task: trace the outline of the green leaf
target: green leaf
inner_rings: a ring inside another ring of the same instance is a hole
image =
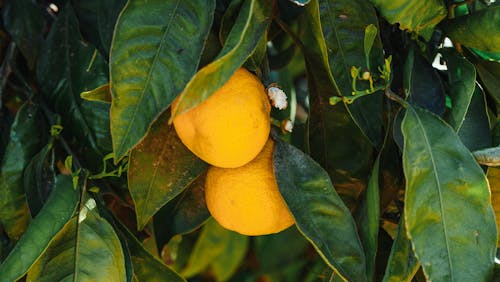
[[[406,226],[416,254],[429,280],[489,281],[493,270],[497,233],[494,215],[490,202],[490,193],[486,177],[468,149],[461,143],[452,128],[448,126],[438,117],[420,108],[414,108],[408,105],[402,125],[404,139],[403,164],[406,181],[405,203],[404,210]]]
[[[492,146],[492,135],[490,129],[490,121],[488,116],[488,112],[486,98],[480,87],[476,85],[471,101],[460,130],[457,132],[463,144],[471,151],[487,148]]]
[[[491,7],[478,11],[469,15],[464,16],[448,21],[442,26],[444,31],[453,41],[464,45],[468,47],[476,48],[483,51],[490,52],[500,52],[500,35],[498,32],[498,26],[500,26],[500,5],[492,5]]]
[[[310,94],[310,105],[309,137],[311,156],[322,165],[329,174],[338,192],[349,206],[355,203],[357,198],[366,185],[367,177],[371,168],[371,161],[372,147],[369,141],[356,125],[343,102],[332,106],[328,102],[329,98],[336,95],[335,88],[327,68],[326,55],[326,48],[322,37],[317,8],[317,1],[312,1],[308,5],[301,23],[305,28],[304,45],[310,47],[303,49],[306,66],[308,87]],[[362,101],[366,99],[359,99],[356,101]]]
[[[194,107],[202,102],[228,81],[231,76],[247,59],[254,51],[258,43],[266,32],[271,14],[271,5],[265,0],[245,0],[238,16],[221,51],[214,61],[202,68],[189,82],[179,97],[175,108],[172,109],[172,118]]]
[[[371,49],[370,56],[366,59],[364,45],[366,28],[372,25],[377,29],[378,25],[375,9],[366,0],[332,0],[316,1],[310,3],[307,10],[310,14],[311,20],[320,21],[322,35],[315,35],[323,37],[324,43],[328,60],[328,67],[331,72],[336,90],[340,95],[349,97],[353,95],[353,91],[351,72],[352,67],[362,67],[363,71],[370,66],[373,73],[377,72],[377,68],[383,65],[384,61],[382,46],[380,37],[376,34]],[[382,95],[379,91],[369,96],[362,98],[347,106],[356,123],[370,140],[375,147],[379,148],[382,143]],[[369,85],[364,83],[360,89],[368,89]]]
[[[35,217],[41,209],[48,198],[53,187],[55,178],[55,173],[49,161],[49,155],[52,151],[52,144],[49,143],[38,153],[31,159],[24,171],[23,178],[24,188],[26,195],[26,199],[28,203],[30,212],[32,217]]]
[[[445,18],[447,14],[447,10],[443,1],[433,0],[370,0],[380,13],[389,23],[394,24],[399,23],[399,28],[403,30],[408,30],[424,36],[428,40],[432,33],[434,26],[438,24],[441,20]]]
[[[100,102],[107,103],[111,103],[111,96],[109,83],[107,83],[92,90],[83,92],[80,95],[81,98],[88,101]]]
[[[380,162],[381,154],[376,160],[368,182],[367,188],[360,202],[354,217],[357,219],[358,226],[361,242],[363,244],[365,255],[367,268],[366,269],[367,280],[372,282],[375,272],[375,261],[378,245],[378,238],[380,214],[379,176]]]
[[[450,96],[452,100],[452,105],[449,118],[449,124],[454,128],[456,132],[459,132],[466,116],[475,88],[476,72],[473,64],[472,64],[464,57],[460,56],[456,50],[452,48],[446,48],[441,50],[448,67],[448,73],[450,89]]]
[[[119,221],[116,221],[118,229],[125,239],[130,253],[133,266],[133,271],[134,281],[158,281],[185,282],[186,280],[145,249],[143,244],[137,240],[135,236]]]
[[[7,234],[11,239],[16,240],[24,233],[30,219],[23,183],[23,172],[30,160],[38,151],[42,145],[40,140],[43,138],[41,121],[43,121],[43,117],[39,108],[35,104],[25,103],[19,110],[10,131],[10,136],[0,168],[0,222]]]
[[[108,0],[104,1],[98,0],[86,0],[84,1],[74,1],[73,3],[81,26],[83,36],[93,44],[108,59],[114,28],[119,14],[127,2],[126,0]]]
[[[363,250],[352,215],[340,198],[334,188],[327,173],[316,162],[296,148],[280,140],[276,140],[274,151],[274,168],[279,189],[295,220],[298,229],[314,246],[325,262],[348,281],[366,281],[366,265]]]
[[[245,247],[246,243],[238,242],[235,242],[245,240],[247,237],[226,229],[221,226],[212,218],[206,222],[190,256],[187,264],[181,273],[185,277],[191,277],[206,269],[211,263],[225,252],[228,252],[230,245],[235,244],[240,247]]]
[[[226,281],[233,276],[245,257],[249,244],[249,237],[241,235],[235,232],[230,232],[232,233],[230,237],[226,242],[224,249],[213,261],[210,265],[211,268],[217,281]]]
[[[28,272],[27,281],[46,281],[46,282],[67,280],[74,281],[125,281],[125,265],[124,258],[120,242],[111,225],[97,214],[95,210],[95,200],[89,199],[81,211],[78,216],[69,221],[64,227],[54,238],[44,253]]]
[[[40,53],[45,55],[40,57],[37,66],[37,78],[41,86],[43,97],[47,103],[61,116],[64,129],[62,133],[69,140],[79,140],[73,144],[79,149],[82,156],[83,165],[98,170],[101,164],[100,160],[103,156],[103,150],[107,150],[106,145],[110,138],[109,127],[109,105],[86,101],[80,99],[80,93],[89,90],[107,83],[107,66],[102,56],[95,52],[95,49],[86,44],[81,37],[77,20],[72,7],[68,4],[62,8],[48,35]]]
[[[14,1],[6,1],[2,9],[3,24],[6,30],[10,35],[26,59],[30,69],[34,68],[38,56],[39,50],[43,37],[43,30],[45,26],[45,19],[43,9],[38,5],[29,0],[18,0]]]
[[[500,89],[500,62],[482,61],[477,64],[476,67],[478,75],[481,79],[482,84],[489,94],[494,98],[497,103],[500,103],[500,92],[497,90]]]
[[[370,56],[373,45],[377,37],[378,31],[377,27],[373,24],[369,24],[365,29],[364,40],[364,48],[366,63],[367,68],[370,69]]]
[[[207,208],[205,200],[205,174],[202,174],[196,179],[179,195],[160,209],[154,218],[155,230],[157,237],[157,242],[160,248],[170,240],[175,235],[188,233],[197,228],[211,216]]]
[[[138,229],[142,229],[153,215],[163,206],[179,194],[195,179],[207,168],[206,164],[198,158],[185,147],[177,135],[173,126],[167,124],[169,115],[166,111],[154,123],[145,139],[132,150],[130,155],[128,173],[128,181],[130,193],[134,201],[137,218]]]
[[[404,218],[402,217],[398,226],[398,230],[394,241],[391,250],[383,280],[385,282],[390,282],[411,281],[420,266],[420,264],[414,254],[411,243],[406,234],[406,228],[404,222]]]
[[[71,177],[63,175],[59,175],[56,179],[53,190],[44,206],[40,211],[36,218],[34,218],[29,226],[12,251],[0,267],[0,282],[9,282],[18,280],[26,273],[45,251],[53,239],[63,228],[73,215],[79,199],[79,192],[72,187]]]
[[[130,0],[126,5],[117,22],[111,49],[110,68],[112,98],[111,115],[111,123],[114,155],[116,162],[120,159],[144,137],[149,127],[156,117],[168,107],[174,99],[182,90],[196,71],[201,55],[204,43],[208,35],[212,23],[215,5],[215,0],[167,0]]]

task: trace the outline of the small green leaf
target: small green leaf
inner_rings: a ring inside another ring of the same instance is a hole
[[[107,83],[92,90],[83,92],[80,95],[81,98],[88,101],[102,102],[105,103],[111,103],[111,95],[110,90],[109,83]]]
[[[228,81],[231,76],[247,59],[254,51],[258,43],[266,32],[271,14],[271,5],[265,0],[245,0],[238,16],[221,51],[215,60],[201,69],[189,82],[179,97],[175,108],[172,109],[172,118],[198,105]]]
[[[191,277],[199,273],[204,270],[218,257],[224,252],[227,252],[229,247],[228,244],[232,244],[236,241],[246,239],[246,237],[232,231],[226,229],[221,226],[212,218],[206,222],[190,256],[187,265],[181,273],[185,277]],[[244,245],[240,243],[235,243],[240,247],[244,247]]]
[[[389,23],[394,24],[399,23],[400,29],[412,31],[423,36],[428,39],[430,38],[433,29],[440,21],[446,17],[447,11],[445,4],[441,1],[433,0],[370,0],[380,13]]]
[[[405,205],[404,210],[406,226],[416,254],[429,280],[490,281],[492,274],[496,249],[497,230],[493,210],[490,203],[490,192],[486,177],[468,149],[460,141],[452,128],[446,125],[440,118],[425,110],[408,105],[402,124],[402,130],[404,138],[403,165],[406,181]]]
[[[414,254],[411,243],[406,234],[406,228],[404,222],[404,218],[402,217],[398,226],[397,234],[392,246],[385,273],[383,280],[385,282],[391,282],[412,281],[413,277],[420,267],[420,264]]]
[[[446,48],[441,50],[448,67],[448,73],[450,89],[450,96],[452,100],[452,106],[449,118],[449,124],[454,128],[456,132],[459,132],[464,121],[475,89],[476,72],[473,64],[470,63],[466,58],[459,55],[455,49],[451,48]]]
[[[26,273],[45,251],[53,239],[66,224],[70,219],[74,213],[79,199],[79,193],[72,188],[71,178],[64,175],[59,175],[56,179],[53,190],[47,201],[38,214],[33,220],[10,254],[0,266],[0,282],[9,282],[18,280]]]
[[[95,210],[95,204],[88,204],[95,200],[90,199],[80,212],[78,217],[75,217],[67,223],[61,231],[55,236],[46,250],[29,271],[27,278],[28,281],[61,281],[65,280],[78,281],[103,281],[118,282],[125,281],[125,264],[120,242],[111,225],[97,214]]]
[[[354,220],[350,212],[340,198],[334,188],[327,173],[316,162],[296,148],[280,140],[276,140],[274,151],[274,163],[275,173],[279,189],[295,220],[298,229],[314,246],[320,255],[330,267],[334,268],[336,272],[349,281],[366,281],[366,268],[364,252],[359,238]]]
[[[366,63],[367,69],[370,70],[370,54],[374,43],[377,36],[378,31],[377,27],[373,24],[369,24],[365,29],[364,42],[364,48]]]
[[[9,237],[15,241],[24,233],[30,219],[24,188],[23,177],[23,172],[31,159],[40,149],[43,136],[42,132],[43,127],[40,121],[44,119],[37,105],[26,103],[19,110],[10,131],[9,143],[7,145],[4,157],[1,163],[0,170],[0,222]]]
[[[454,41],[469,47],[476,48],[483,51],[490,52],[500,52],[500,35],[498,31],[498,26],[500,26],[500,5],[492,5],[492,6],[468,15],[459,17],[444,23],[443,28],[446,34]]]
[[[116,162],[120,159],[144,137],[151,124],[159,114],[165,110],[182,90],[196,71],[205,41],[208,35],[212,23],[215,4],[215,0],[129,0],[117,21],[111,50],[110,65],[111,93],[112,91],[111,121],[113,148]]]
[[[128,173],[128,178],[129,190],[135,204],[138,228],[142,229],[153,215],[163,206],[179,194],[195,179],[207,168],[207,165],[193,154],[184,146],[177,135],[173,126],[167,124],[169,114],[165,111],[152,126],[148,134],[142,142],[133,149],[130,155]]]

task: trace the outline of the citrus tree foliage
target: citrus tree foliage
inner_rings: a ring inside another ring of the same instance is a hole
[[[498,236],[495,215],[500,215],[500,118],[500,3],[485,0],[100,0],[4,0],[0,2],[0,281],[61,281],[343,281],[489,281],[500,279],[495,264]],[[277,234],[249,237],[225,229],[210,217],[204,198],[206,164],[183,146],[170,120],[205,101],[242,65],[258,76],[266,86],[276,83],[287,94],[288,108],[272,111],[273,164],[279,190],[295,220],[295,225]],[[294,129],[280,128],[288,121]],[[174,98],[179,102],[171,109]]]

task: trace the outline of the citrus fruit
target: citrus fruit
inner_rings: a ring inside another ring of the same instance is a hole
[[[224,227],[242,234],[254,236],[276,233],[285,229],[293,224],[294,220],[288,208],[279,191],[274,174],[273,163],[273,154],[274,142],[270,139],[255,159],[240,168],[220,168],[211,166],[208,170],[205,185],[205,197],[208,209],[217,222]]]
[[[225,168],[232,168],[241,166],[252,160],[261,150],[268,138],[270,127],[270,105],[264,87],[258,78],[243,68],[239,68],[234,74],[223,86],[196,107],[175,117],[173,121],[175,129],[181,140],[195,155],[212,165]]]

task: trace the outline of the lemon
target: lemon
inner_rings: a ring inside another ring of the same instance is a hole
[[[205,197],[208,209],[216,221],[225,228],[235,231],[244,235],[262,235],[280,232],[293,224],[294,220],[286,204],[279,191],[273,170],[273,154],[274,142],[270,139],[254,160],[239,168],[220,168],[211,166],[208,170],[205,186]]]
[[[224,85],[203,102],[194,108],[182,114],[176,116],[173,121],[175,129],[182,142],[196,155],[203,160],[212,165],[225,168],[232,168],[241,166],[252,160],[260,151],[268,139],[270,128],[270,105],[263,85],[260,80],[244,68],[240,68],[234,74]]]

